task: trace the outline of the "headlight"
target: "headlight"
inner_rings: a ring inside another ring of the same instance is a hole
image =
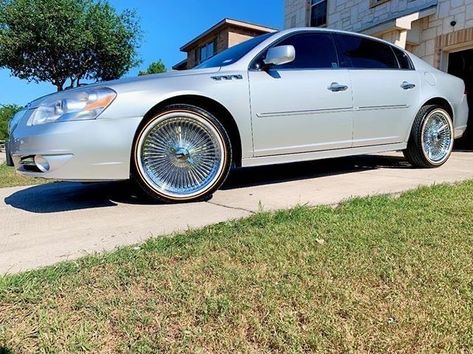
[[[95,119],[112,103],[116,96],[116,92],[108,88],[92,88],[83,90],[65,91],[48,97],[43,100],[34,111],[28,121],[27,125],[38,125],[53,122],[66,121],[89,120]]]

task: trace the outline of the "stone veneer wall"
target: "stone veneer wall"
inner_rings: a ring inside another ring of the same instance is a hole
[[[473,46],[473,0],[440,0],[437,10],[437,14],[424,19],[421,24],[421,37],[420,44],[413,48],[413,53],[420,57],[429,63],[441,69],[441,63],[443,52],[459,47],[465,47]],[[455,27],[451,26],[451,21],[456,21]]]
[[[308,25],[308,16],[309,8],[307,0],[285,0],[285,28],[303,27]]]
[[[370,0],[328,0],[327,27],[332,28],[358,32],[363,31],[387,21],[428,7],[436,5],[438,0],[390,0],[382,3],[376,6],[370,6]],[[308,26],[309,22],[309,16],[310,2],[307,0],[285,0],[285,28]]]
[[[443,52],[459,46],[466,47],[473,46],[472,32],[468,29],[473,27],[473,0],[438,0],[436,14],[413,22],[411,31],[409,31],[406,48],[434,66],[441,67],[441,63]],[[328,0],[328,10],[327,27],[359,32],[363,32],[375,25],[399,16],[403,16],[429,6],[433,3],[432,0],[391,0],[374,7],[370,7],[370,0]],[[305,0],[285,0],[285,28],[307,26],[309,15],[309,2]],[[393,42],[396,37],[390,33],[384,33],[377,36]],[[457,22],[454,28],[450,24],[453,20]]]

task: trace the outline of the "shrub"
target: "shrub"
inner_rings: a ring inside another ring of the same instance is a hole
[[[10,120],[21,108],[20,106],[9,104],[11,105],[0,105],[0,141],[6,140],[8,137],[8,124]]]

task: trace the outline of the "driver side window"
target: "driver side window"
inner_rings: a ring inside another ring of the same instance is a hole
[[[300,33],[285,39],[276,45],[279,46],[290,45],[294,46],[296,53],[296,57],[294,61],[290,63],[278,66],[277,69],[333,69],[338,68],[338,59],[333,39],[331,34],[318,32],[319,33]]]

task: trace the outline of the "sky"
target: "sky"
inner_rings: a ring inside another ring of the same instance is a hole
[[[139,53],[143,63],[124,76],[136,76],[138,71],[146,68],[152,62],[162,58],[168,69],[186,57],[184,53],[180,52],[179,48],[184,44],[226,17],[255,23],[276,28],[283,28],[283,0],[265,0],[261,1],[247,0],[228,1],[222,0],[141,0],[132,1],[126,0],[108,0],[119,11],[126,9],[133,9],[137,12],[143,31],[143,38]],[[0,70],[0,104],[15,104],[24,105],[36,98],[55,91],[55,87],[48,83],[29,83],[11,76],[9,70]]]

